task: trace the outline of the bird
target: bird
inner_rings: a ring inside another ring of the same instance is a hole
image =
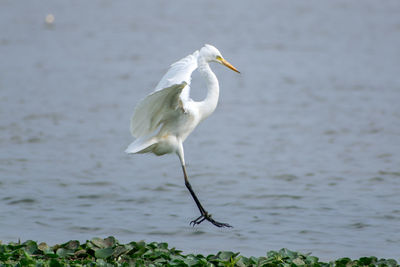
[[[189,191],[200,212],[200,216],[189,223],[193,226],[198,225],[206,220],[218,227],[233,227],[227,223],[219,222],[213,219],[211,214],[207,212],[200,202],[193,189],[189,181],[185,163],[183,143],[188,136],[196,127],[201,122],[213,113],[217,106],[219,95],[219,83],[217,78],[211,69],[209,63],[219,63],[238,73],[241,73],[226,60],[222,56],[219,50],[215,47],[206,43],[202,48],[172,64],[169,69],[156,86],[155,90],[137,104],[134,110],[130,123],[130,132],[136,139],[126,148],[125,153],[132,154],[152,153],[158,156],[175,153],[179,158],[183,173],[185,185]],[[198,71],[205,82],[207,89],[207,93],[205,99],[201,101],[195,101],[190,98],[190,90],[191,76],[194,71]]]

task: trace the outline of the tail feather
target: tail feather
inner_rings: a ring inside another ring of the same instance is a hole
[[[128,146],[125,152],[129,154],[142,153],[150,152],[152,149],[152,144],[153,146],[156,142],[155,138],[147,139],[149,140],[144,140],[140,138],[138,138]]]

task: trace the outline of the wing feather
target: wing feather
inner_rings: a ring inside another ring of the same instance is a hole
[[[135,109],[134,114],[131,119],[131,128],[130,126],[131,133],[134,137],[138,138],[150,135],[155,132],[165,119],[171,116],[173,112],[183,112],[180,98],[180,94],[187,84],[186,82],[181,82],[183,83],[173,85],[158,91],[156,91],[149,95],[138,104]]]
[[[189,99],[190,88],[191,78],[192,72],[198,67],[197,60],[199,53],[200,52],[196,51],[192,54],[187,56],[176,62],[172,64],[167,72],[156,86],[155,91],[161,90],[174,84],[181,84],[184,80],[187,84],[187,87],[182,91],[181,98],[183,101]]]
[[[149,95],[138,104],[131,119],[131,123],[130,127],[131,133],[134,137],[139,138],[151,135],[158,129],[165,119],[171,116],[173,112],[184,112],[185,110],[184,103],[189,100],[190,85],[192,72],[197,68],[197,59],[200,52],[196,51],[194,53],[172,64],[170,68],[157,85],[153,93]]]

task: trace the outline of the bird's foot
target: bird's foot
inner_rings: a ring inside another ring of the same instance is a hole
[[[210,222],[214,225],[218,227],[232,227],[232,226],[226,223],[222,223],[214,220],[211,215],[206,212],[203,213],[205,214],[203,214],[196,219],[190,222],[190,225],[193,226],[197,225],[201,223],[205,220],[209,221]]]

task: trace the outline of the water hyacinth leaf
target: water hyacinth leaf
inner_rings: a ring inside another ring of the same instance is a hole
[[[158,248],[167,250],[168,248],[168,244],[164,242],[163,243],[159,243],[158,246]]]
[[[46,258],[50,259],[53,258],[59,258],[59,256],[53,251],[50,253],[43,254],[47,257]]]
[[[306,258],[306,263],[309,264],[314,264],[318,263],[319,258],[314,256],[308,255]]]
[[[42,251],[43,252],[44,252],[50,249],[51,250],[50,248],[46,243],[42,242],[38,245],[38,249]]]
[[[180,261],[184,262],[182,261],[186,258],[181,255],[172,255],[171,254],[170,259],[171,262],[176,261]]]
[[[251,260],[243,256],[241,256],[239,260],[236,263],[236,265],[240,267],[249,266],[252,264]]]
[[[100,248],[98,247],[91,242],[92,241],[87,241],[86,246],[86,248],[91,250],[95,251]]]
[[[113,248],[109,247],[107,248],[99,249],[95,251],[95,257],[101,259],[105,259],[109,257],[113,254],[114,250]]]
[[[25,245],[18,243],[11,242],[11,243],[7,245],[7,247],[13,250],[17,250],[24,247]]]
[[[3,251],[0,251],[0,262],[4,262],[6,261],[12,256],[11,253],[7,253]]]
[[[252,264],[256,264],[258,261],[258,259],[256,257],[252,256],[249,258],[250,263]]]
[[[120,246],[117,246],[114,250],[112,256],[116,258],[123,254],[125,254],[132,250],[132,247],[129,245],[124,245]]]
[[[146,245],[152,249],[154,249],[158,247],[158,244],[156,242],[152,242]]]
[[[185,261],[178,259],[173,259],[175,260],[171,261],[168,262],[168,266],[180,267],[184,267],[189,266],[185,263],[183,262]]]
[[[287,257],[291,259],[293,259],[297,257],[297,253],[292,251],[285,248],[284,248],[280,250],[279,253],[282,257]]]
[[[276,257],[278,254],[278,252],[274,251],[268,251],[267,254],[268,259],[269,258]]]
[[[37,243],[31,240],[29,240],[23,243],[24,247],[24,250],[30,255],[34,254],[38,249]]]
[[[388,260],[381,259],[380,261],[379,259],[379,264],[381,264],[386,265],[390,267],[395,267],[399,265],[397,263],[396,260],[392,259],[386,259]]]
[[[351,262],[351,259],[346,257],[347,258],[341,258],[335,261],[335,263],[338,267],[338,265],[341,266],[345,266],[347,263]]]
[[[72,240],[68,242],[63,244],[62,247],[69,250],[74,250],[78,249],[80,245],[79,241],[75,240]]]
[[[87,256],[88,255],[86,250],[85,249],[81,249],[76,251],[75,250],[74,256],[77,258],[83,258]]]
[[[136,267],[137,266],[145,266],[145,261],[142,259],[138,259],[134,261]]]
[[[22,258],[20,261],[20,266],[34,266],[35,262],[32,258],[28,257],[30,258],[27,257],[26,258]]]
[[[57,244],[53,246],[52,245],[51,250],[55,252],[60,248],[61,248],[61,245]]]
[[[96,265],[94,266],[103,267],[114,267],[114,265],[106,262],[102,259],[97,259],[96,261]]]
[[[175,254],[179,254],[183,251],[177,250],[176,248],[172,248],[170,249],[171,253],[175,255]]]
[[[183,261],[186,257],[187,259],[187,256],[181,255],[171,255],[170,259],[171,261],[174,260],[182,260]]]
[[[169,259],[169,253],[167,252],[162,251],[158,250],[154,250],[153,252],[152,250],[153,256],[149,257],[152,258],[154,261],[159,258]]]
[[[116,237],[110,236],[104,239],[104,243],[106,247],[112,247],[116,245],[117,244],[117,240],[114,238]]]
[[[189,255],[182,261],[188,266],[192,266],[198,264],[198,259],[193,255]]]
[[[263,257],[260,257],[257,261],[257,266],[266,266],[267,264],[271,264],[271,262],[273,262],[271,259]],[[280,262],[275,263],[274,261],[275,264],[279,264]]]
[[[226,261],[230,261],[231,258],[235,258],[239,253],[234,253],[230,251],[223,251],[219,253],[218,252],[217,257],[221,260]]]
[[[153,263],[157,265],[155,266],[161,266],[159,265],[164,266],[165,266],[165,265],[167,262],[167,260],[163,258],[158,258],[154,260]]]
[[[89,242],[92,244],[96,247],[99,248],[104,248],[108,247],[108,242],[107,242],[103,239],[95,237],[96,238],[94,238]]]
[[[129,245],[131,245],[134,249],[138,250],[142,250],[141,249],[146,247],[146,243],[144,241],[140,241],[138,242],[130,242]]]
[[[185,255],[173,249],[168,249],[166,243],[154,243],[147,244],[143,242],[136,243],[134,242],[124,245],[120,245],[117,240],[111,238],[106,241],[109,247],[101,248],[97,247],[90,240],[78,246],[76,242],[68,242],[64,244],[51,247],[44,243],[37,244],[31,240],[24,243],[0,245],[0,266],[56,266],[108,266],[162,266],[221,267],[234,266],[243,267],[247,266],[252,267],[260,266],[271,267],[295,267],[300,266],[309,267],[353,267],[364,266],[379,267],[384,266],[395,267],[399,266],[395,260],[391,259],[378,259],[375,257],[363,257],[354,261],[349,258],[342,258],[328,263],[320,262],[318,258],[310,255],[283,249],[278,252],[268,252],[269,257],[251,257],[247,258],[236,253],[225,251],[219,252],[215,255],[204,256],[200,254],[191,254]],[[45,251],[50,250],[53,254],[46,255]],[[90,246],[96,247],[96,250],[90,248]],[[34,253],[35,246],[37,249]],[[140,249],[141,253],[137,253]],[[77,249],[66,249],[71,248]]]
[[[148,250],[149,252],[148,248],[144,247],[139,248],[137,251],[136,250],[133,254],[134,259],[135,257],[139,258],[143,256]]]
[[[211,263],[207,263],[209,262],[203,257],[200,259],[198,259],[198,263],[197,266],[212,266],[212,265]]]
[[[159,252],[158,252],[161,258],[166,259],[170,259],[170,252],[168,251],[161,251]]]
[[[144,252],[141,256],[143,258],[151,259],[155,259],[156,257],[153,252],[152,250],[148,250]]]
[[[56,259],[51,259],[49,263],[49,266],[52,267],[61,267],[65,266],[65,265],[61,263],[61,262]]]
[[[373,259],[372,257],[362,257],[357,261],[362,265],[370,265],[372,263]],[[376,263],[376,258],[375,261]]]
[[[216,258],[216,255],[212,254],[210,254],[205,258],[209,261]]]
[[[62,248],[58,248],[60,249],[57,249],[56,253],[59,257],[64,258],[74,255],[74,251],[68,249]]]
[[[305,264],[305,262],[299,257],[294,259],[293,258],[292,263],[293,263],[298,266],[306,265]]]

